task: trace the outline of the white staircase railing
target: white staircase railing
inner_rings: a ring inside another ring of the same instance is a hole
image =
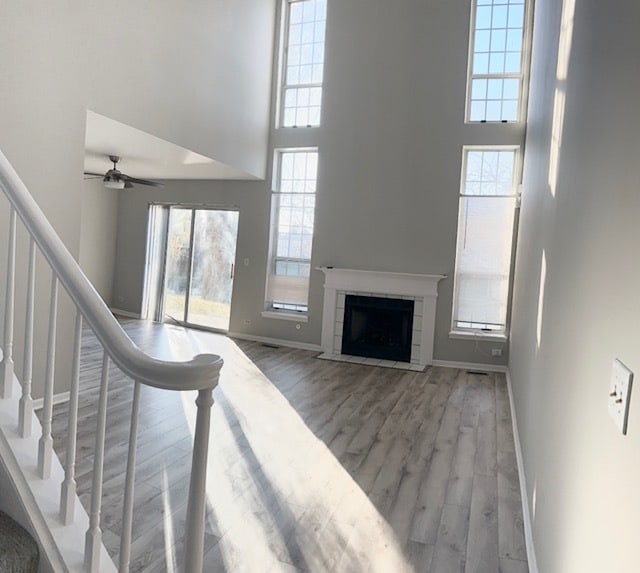
[[[73,519],[76,496],[75,467],[81,331],[84,322],[90,327],[102,345],[104,353],[98,409],[91,497],[88,528],[84,542],[85,568],[91,572],[99,571],[102,540],[100,522],[109,365],[111,361],[132,379],[134,395],[132,409],[126,474],[119,571],[129,571],[135,474],[136,444],[141,384],[178,391],[198,390],[196,422],[190,483],[188,497],[183,570],[189,573],[202,572],[204,540],[205,489],[212,393],[218,382],[222,359],[215,355],[200,355],[187,362],[169,362],[156,359],[141,351],[128,337],[55,232],[5,156],[0,151],[0,187],[9,201],[10,215],[6,277],[3,358],[0,364],[0,399],[8,398],[13,384],[14,315],[16,264],[16,226],[19,218],[30,236],[27,272],[26,308],[22,377],[22,395],[19,402],[18,425],[17,431],[23,439],[31,435],[32,404],[31,389],[34,329],[35,266],[36,248],[40,251],[50,266],[52,274],[42,429],[39,446],[37,471],[41,479],[48,479],[53,453],[51,430],[55,371],[58,285],[66,290],[77,310],[69,407],[67,455],[64,464],[64,480],[60,485],[60,522],[67,526]]]

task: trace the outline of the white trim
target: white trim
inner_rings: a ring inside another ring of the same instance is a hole
[[[141,319],[141,314],[123,310],[115,308],[110,308],[111,311],[114,315],[123,317],[128,318]]]
[[[475,370],[489,372],[507,373],[507,366],[503,365],[465,362],[456,361],[438,360],[434,359],[432,362],[433,366],[453,368],[468,370]]]
[[[400,296],[432,297],[436,298],[438,294],[438,282],[448,276],[441,274],[423,274],[377,271],[328,267],[315,267],[325,274],[325,289],[330,289],[362,292],[376,294],[390,294]]]
[[[511,376],[508,368],[506,372],[506,377],[511,414],[516,457],[519,477],[523,516],[525,539],[528,563],[530,573],[539,573],[536,556],[533,535],[533,526],[530,514],[523,459],[516,416],[516,413],[512,389]]]
[[[271,310],[269,311],[264,311],[260,314],[263,318],[284,320],[303,323],[308,323],[308,315],[305,313],[298,313],[285,311]]]
[[[481,340],[505,343],[508,339],[507,334],[487,333],[476,330],[463,331],[457,330],[459,331],[449,331],[449,339],[468,340]]]
[[[230,332],[226,335],[230,338],[236,338],[241,340],[245,340],[259,342],[267,344],[311,351],[318,352],[322,351],[321,346],[316,344],[293,341],[259,336],[243,333]]]
[[[67,392],[62,392],[54,395],[52,402],[54,406],[60,404],[64,403],[69,401],[70,395],[70,391],[65,391]],[[33,410],[36,411],[42,408],[44,404],[44,398],[33,399]]]

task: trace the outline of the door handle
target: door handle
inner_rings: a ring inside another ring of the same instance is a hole
[[[234,277],[235,266],[234,263],[231,263],[230,274],[230,279],[233,279]]]

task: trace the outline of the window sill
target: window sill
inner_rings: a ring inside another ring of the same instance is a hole
[[[305,313],[291,312],[285,311],[271,310],[261,312],[262,317],[271,319],[275,319],[292,321],[302,323],[308,323],[308,315]]]
[[[520,126],[524,126],[525,121],[521,120],[475,120],[465,119],[465,125],[501,125]]]
[[[452,331],[448,334],[450,339],[467,340],[484,340],[500,342],[505,342],[508,340],[508,336],[505,334],[490,333],[486,333],[478,331]]]

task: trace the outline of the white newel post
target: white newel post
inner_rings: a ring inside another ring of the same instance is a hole
[[[203,566],[204,536],[204,529],[206,494],[206,480],[210,425],[211,408],[214,402],[211,389],[205,389],[199,391],[196,401],[197,411],[190,484],[186,518],[185,553],[184,561],[185,565],[185,573],[201,573]]]

